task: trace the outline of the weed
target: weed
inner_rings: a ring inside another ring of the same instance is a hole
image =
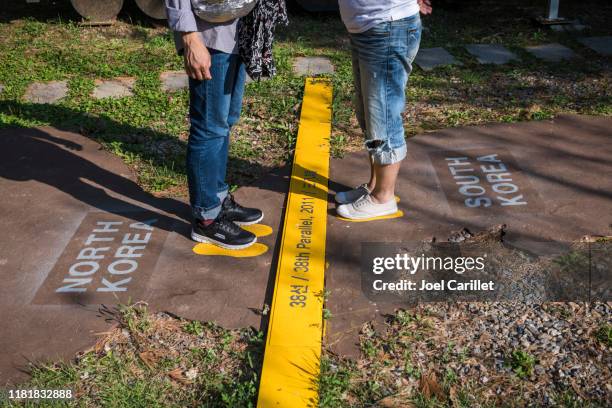
[[[197,321],[190,321],[183,326],[183,329],[186,333],[191,334],[197,336],[202,336],[204,332],[204,328],[201,322]]]
[[[319,381],[318,385],[319,391],[319,407],[324,408],[329,408],[344,407],[345,395],[350,387],[350,383],[353,373],[349,365],[338,366],[337,363],[324,356],[321,360]]]
[[[519,378],[524,379],[531,376],[536,362],[535,358],[526,352],[521,350],[515,350],[510,353],[506,360],[506,363],[514,372]]]
[[[603,324],[595,333],[595,337],[599,342],[608,347],[612,347],[612,325],[608,324]]]

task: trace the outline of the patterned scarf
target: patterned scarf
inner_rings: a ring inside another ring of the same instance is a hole
[[[240,19],[238,26],[239,38],[239,53],[246,67],[247,72],[252,79],[257,80],[263,77],[273,77],[276,73],[276,69],[273,58],[272,52],[274,36],[274,31],[277,25],[282,25],[287,26],[289,22],[288,19],[285,0],[259,0],[251,13]]]

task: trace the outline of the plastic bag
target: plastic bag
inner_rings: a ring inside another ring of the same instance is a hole
[[[250,13],[258,0],[191,0],[193,11],[198,17],[206,21],[214,23],[220,23],[225,22],[242,17]]]

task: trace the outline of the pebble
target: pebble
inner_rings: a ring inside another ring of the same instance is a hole
[[[593,328],[605,323],[612,324],[612,304],[594,303],[588,306],[563,304],[555,305],[555,310],[562,308],[566,313],[552,312],[550,308],[521,303],[470,303],[461,305],[445,306],[424,306],[431,312],[448,307],[456,308],[453,313],[437,311],[438,316],[467,317],[466,323],[461,325],[458,338],[452,338],[453,333],[449,333],[457,351],[466,346],[473,362],[468,365],[458,364],[457,374],[485,383],[500,374],[515,375],[507,360],[508,356],[512,351],[519,350],[530,354],[536,361],[531,379],[525,379],[533,384],[527,392],[529,400],[537,401],[539,405],[545,405],[552,398],[546,393],[553,389],[578,387],[581,394],[591,398],[605,398],[612,388],[606,379],[609,372],[611,358],[609,354],[603,353],[591,334]],[[431,356],[415,350],[420,364],[424,365]],[[470,336],[462,336],[462,332],[469,332]],[[491,375],[482,376],[489,371]]]

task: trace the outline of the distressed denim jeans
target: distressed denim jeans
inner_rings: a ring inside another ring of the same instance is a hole
[[[190,131],[187,152],[187,172],[191,207],[195,219],[215,219],[219,213],[222,201],[228,193],[228,186],[225,180],[228,156],[230,130],[240,117],[246,74],[245,67],[238,55],[225,53],[210,49],[211,59],[211,80],[200,81],[189,78],[190,102]]]
[[[386,165],[398,162],[404,159],[407,153],[402,116],[406,104],[405,90],[412,68],[412,64],[419,48],[422,27],[419,13],[401,20],[384,22],[362,33],[350,34],[355,91],[355,107],[358,121],[365,135],[365,145],[375,164]]]

